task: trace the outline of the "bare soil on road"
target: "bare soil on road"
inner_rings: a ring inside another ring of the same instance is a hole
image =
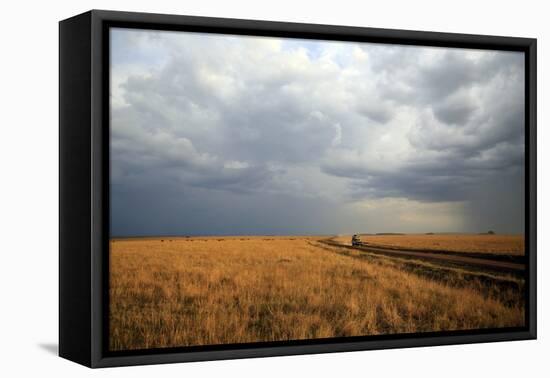
[[[341,237],[330,238],[323,241],[327,244],[360,250],[367,252],[382,254],[399,257],[406,257],[424,259],[448,263],[455,263],[494,270],[521,272],[525,270],[525,264],[516,260],[520,257],[501,254],[495,254],[472,252],[465,252],[437,250],[421,250],[398,247],[384,247],[371,245],[364,243],[359,246],[351,246],[350,239],[352,238],[339,236]]]

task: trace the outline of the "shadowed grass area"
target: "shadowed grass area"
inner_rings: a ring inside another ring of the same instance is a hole
[[[360,258],[343,253],[337,248],[326,248],[313,237],[253,237],[215,238],[129,239],[111,241],[110,276],[110,349],[115,350],[317,338],[518,326],[524,325],[524,311],[521,279],[500,277],[482,285],[475,279],[456,271],[437,274],[437,267],[424,266],[413,268],[409,262],[386,258]],[[501,285],[500,281],[517,283]]]

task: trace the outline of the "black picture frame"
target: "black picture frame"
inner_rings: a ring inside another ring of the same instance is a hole
[[[100,367],[305,354],[488,342],[535,339],[537,334],[536,295],[536,39],[352,27],[154,14],[93,10],[60,22],[59,27],[59,216],[59,356],[90,367]],[[526,276],[526,326],[521,328],[441,332],[325,339],[301,341],[186,347],[109,353],[107,346],[108,326],[109,180],[109,47],[108,28],[114,26],[147,29],[170,30],[347,41],[377,42],[381,43],[520,51],[525,53],[525,132],[526,154],[525,164],[526,254],[528,265]]]

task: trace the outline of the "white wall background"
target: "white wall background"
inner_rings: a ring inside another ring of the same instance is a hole
[[[263,1],[166,0],[25,1],[4,2],[0,27],[0,89],[2,97],[0,112],[0,225],[2,240],[0,247],[0,374],[5,377],[53,375],[70,377],[93,376],[126,377],[219,376],[229,377],[354,376],[460,377],[481,376],[509,377],[540,376],[550,373],[548,358],[550,330],[544,318],[549,312],[549,301],[544,298],[548,291],[550,268],[546,254],[550,241],[548,234],[548,218],[550,185],[547,165],[550,161],[550,149],[545,147],[550,140],[545,107],[548,103],[549,76],[545,68],[549,66],[550,30],[545,2],[536,0],[494,1],[465,0],[449,1],[434,0],[322,1],[273,0]],[[57,341],[58,155],[58,21],[92,8],[347,25],[437,31],[536,37],[539,41],[538,71],[539,195],[539,341],[532,341],[301,356],[94,370],[86,369],[56,356]]]

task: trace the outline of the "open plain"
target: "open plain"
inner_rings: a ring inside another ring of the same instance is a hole
[[[425,260],[387,256],[325,242],[331,238],[324,236],[239,236],[235,237],[180,237],[111,239],[110,264],[110,350],[120,350],[337,337],[523,326],[525,321],[524,304],[524,280],[522,274],[482,270]],[[506,245],[504,250],[513,251],[517,243]],[[486,247],[476,246],[469,249],[486,251]],[[468,238],[464,245],[470,245],[472,238]]]

